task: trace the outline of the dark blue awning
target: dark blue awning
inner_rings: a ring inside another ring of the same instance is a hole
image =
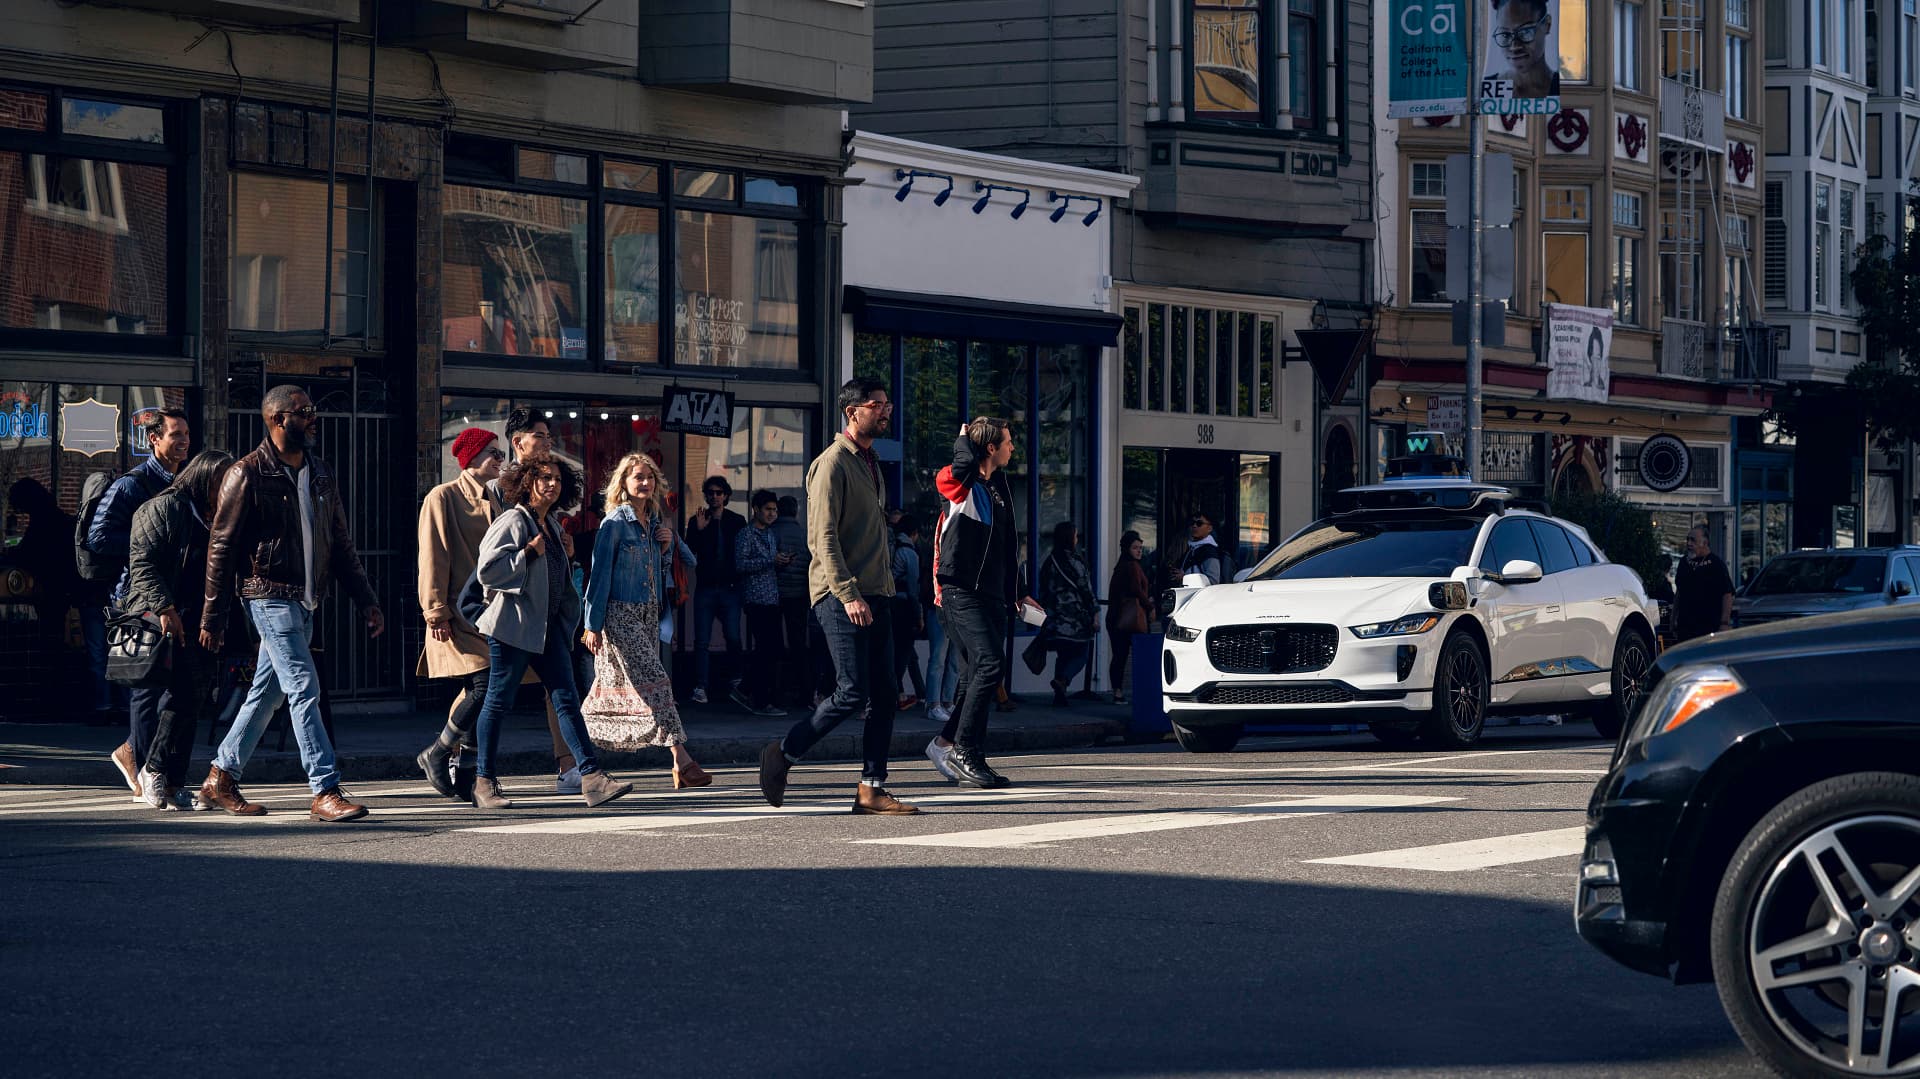
[[[1119,314],[1092,310],[939,296],[849,286],[845,288],[844,310],[853,317],[856,330],[930,337],[1004,341],[1045,345],[1115,346],[1123,320]]]

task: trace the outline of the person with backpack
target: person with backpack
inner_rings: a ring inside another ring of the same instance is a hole
[[[111,587],[110,602],[119,607],[127,593],[134,513],[171,484],[188,458],[192,436],[185,411],[166,407],[147,412],[143,426],[151,456],[111,484],[93,506],[84,505],[76,527],[76,560],[82,579],[97,587]],[[139,797],[140,775],[151,753],[165,687],[139,687],[129,692],[129,739],[109,755],[132,791]],[[84,630],[89,609],[99,621],[98,681],[104,686],[105,656],[105,610],[91,602],[81,606]],[[93,636],[88,632],[89,649],[93,648]]]

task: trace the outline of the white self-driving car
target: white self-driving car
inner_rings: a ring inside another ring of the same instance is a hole
[[[1353,509],[1317,521],[1291,537],[1233,583],[1174,591],[1162,658],[1163,702],[1181,746],[1196,752],[1221,752],[1237,744],[1247,723],[1366,722],[1383,743],[1465,746],[1477,740],[1490,711],[1573,714],[1591,718],[1602,736],[1615,737],[1638,704],[1654,661],[1657,610],[1634,571],[1608,561],[1579,526],[1513,505],[1509,491],[1463,479],[1430,479],[1349,489]]]

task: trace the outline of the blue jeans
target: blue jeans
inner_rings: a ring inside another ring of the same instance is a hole
[[[734,586],[701,586],[694,595],[694,619],[695,687],[711,690],[709,684],[712,632],[716,615],[720,619],[723,635],[734,667],[736,680],[743,672],[744,650],[741,633],[743,601],[741,594]]]
[[[497,754],[501,727],[526,670],[531,666],[540,679],[559,722],[559,730],[582,776],[598,770],[593,746],[579,707],[580,702],[571,659],[571,636],[562,625],[550,620],[546,631],[546,649],[538,654],[489,638],[490,677],[485,704],[479,716],[476,733],[477,751],[476,774],[495,779],[494,760]]]
[[[951,699],[958,687],[958,663],[959,651],[956,644],[947,634],[943,608],[935,607],[927,615],[929,654],[926,675],[926,700],[941,705]]]
[[[339,786],[334,750],[321,718],[319,681],[310,647],[315,614],[298,601],[274,599],[247,600],[249,614],[261,639],[255,676],[240,712],[217,751],[213,764],[238,778],[282,701],[288,702],[294,732],[311,791],[316,795]]]
[[[93,711],[105,711],[115,707],[116,696],[113,691],[115,687],[106,680],[107,650],[107,610],[101,606],[83,602],[77,605],[78,619],[87,655],[89,675],[87,694]]]
[[[841,601],[829,594],[814,607],[834,667],[836,690],[790,730],[780,745],[788,758],[796,761],[841,723],[864,714],[862,781],[876,785],[884,784],[897,702],[897,678],[893,662],[892,603],[885,596],[864,596],[873,614],[873,622],[864,628],[852,624]]]

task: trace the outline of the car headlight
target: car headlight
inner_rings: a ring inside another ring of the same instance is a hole
[[[1354,635],[1364,639],[1425,633],[1437,626],[1441,616],[1435,613],[1420,613],[1391,621],[1348,627]]]
[[[1168,640],[1177,642],[1188,643],[1199,640],[1201,630],[1181,626],[1172,619],[1168,619],[1165,624],[1164,636]]]
[[[1685,666],[1669,674],[1644,701],[1636,736],[1642,739],[1674,730],[1705,712],[1719,702],[1744,692],[1744,683],[1727,667],[1720,665]]]

